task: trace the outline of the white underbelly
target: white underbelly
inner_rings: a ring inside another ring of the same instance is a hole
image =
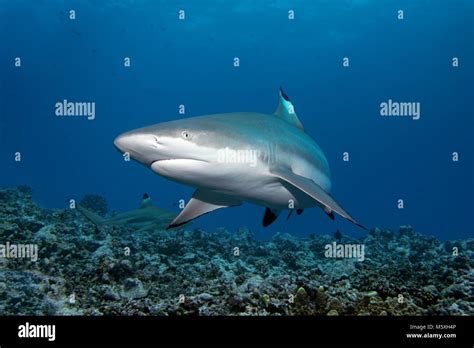
[[[241,200],[277,209],[302,209],[317,206],[316,201],[298,189],[271,174],[265,164],[259,163],[253,167],[243,164],[213,164],[199,161],[187,160],[171,160],[152,164],[152,169],[159,174],[187,185],[202,189],[205,189],[232,196]]]
[[[242,200],[264,206],[277,209],[290,209],[288,208],[301,209],[308,208],[316,206],[316,202],[310,197],[293,186],[274,176],[270,173],[267,166],[262,165],[254,167],[251,171],[246,168],[237,167],[229,171],[232,175],[226,176],[226,180],[216,180],[213,185],[220,186],[215,189],[225,194],[231,195]],[[218,182],[225,182],[222,186]]]
[[[275,180],[259,187],[255,187],[252,191],[247,190],[243,190],[239,192],[235,192],[236,196],[242,197],[243,200],[253,203],[281,210],[288,209],[303,209],[316,206],[316,202],[310,197],[301,191],[295,189],[276,178],[274,178]]]

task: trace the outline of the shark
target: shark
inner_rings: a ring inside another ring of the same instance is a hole
[[[87,209],[79,204],[75,205],[77,210],[97,226],[128,226],[137,228],[137,232],[150,231],[158,229],[165,229],[168,225],[169,221],[177,216],[177,214],[159,208],[153,205],[150,197],[146,192],[142,198],[141,204],[139,208],[127,212],[117,213],[109,218],[105,218]]]
[[[205,115],[164,122],[126,132],[115,137],[114,144],[118,150],[163,177],[196,189],[191,198],[182,210],[168,225],[167,229],[179,226],[218,209],[238,206],[245,202],[265,207],[262,225],[266,227],[273,223],[282,211],[288,211],[288,219],[295,210],[299,216],[306,208],[320,207],[332,220],[336,214],[362,228],[367,229],[353,218],[330,194],[332,184],[328,162],[322,150],[311,136],[307,134],[295,111],[294,105],[280,86],[277,110],[272,114],[253,112],[239,112]]]

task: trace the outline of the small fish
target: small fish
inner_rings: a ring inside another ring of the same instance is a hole
[[[343,236],[341,232],[337,229],[335,233],[334,234],[334,238],[337,240],[341,240]]]

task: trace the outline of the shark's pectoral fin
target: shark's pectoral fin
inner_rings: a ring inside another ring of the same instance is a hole
[[[367,229],[367,228],[360,224],[345,211],[328,193],[312,180],[294,173],[287,168],[280,166],[274,166],[270,168],[270,172],[277,177],[287,182],[305,193],[317,201],[323,206],[325,211],[334,212],[362,228]]]
[[[194,192],[193,196],[180,213],[169,225],[167,229],[179,226],[188,222],[200,216],[215,210],[217,209],[240,205],[242,202],[230,196],[225,195],[209,191],[199,189]]]
[[[265,227],[266,227],[273,223],[277,218],[280,212],[280,211],[272,209],[271,209],[267,207],[265,211],[264,217],[262,223],[264,228]]]

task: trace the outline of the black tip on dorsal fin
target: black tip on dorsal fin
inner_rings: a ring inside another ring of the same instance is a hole
[[[144,193],[142,199],[141,203],[140,208],[143,208],[151,206],[152,204],[150,196],[146,193]]]
[[[285,100],[290,102],[290,99],[289,98],[283,90],[281,85],[280,87],[280,91],[282,96]]]

